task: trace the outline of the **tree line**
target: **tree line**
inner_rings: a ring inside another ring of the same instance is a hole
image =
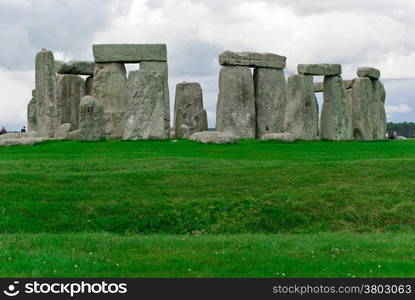
[[[409,138],[415,138],[415,124],[414,122],[410,122],[396,123],[388,122],[387,125],[387,132],[391,132],[396,131],[398,135],[403,136]]]

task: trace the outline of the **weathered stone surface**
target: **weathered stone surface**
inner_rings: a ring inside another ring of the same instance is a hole
[[[271,68],[282,69],[286,67],[286,57],[270,53],[239,52],[225,51],[219,57],[219,63],[224,66],[239,66],[258,67]]]
[[[255,132],[256,121],[255,114],[255,102],[253,78],[250,70],[248,67],[226,66],[221,68],[219,79],[219,94],[217,106],[217,122],[216,127],[217,131],[227,132],[238,138],[255,138]]]
[[[351,89],[353,84],[353,80],[343,80],[343,85],[345,89]]]
[[[202,89],[199,83],[193,83],[183,82],[176,85],[175,102],[175,117],[174,125],[176,132],[176,138],[184,137],[184,133],[182,125],[185,125],[189,128],[190,134],[207,130],[207,123],[204,123],[207,121],[204,116],[205,113],[203,109],[203,100]]]
[[[263,141],[276,140],[287,142],[294,142],[295,140],[295,136],[292,134],[288,132],[281,132],[277,133],[267,133],[261,136],[261,140]]]
[[[316,93],[324,92],[323,91],[323,82],[318,82],[313,84],[315,94]]]
[[[353,106],[353,136],[355,140],[372,140],[372,123],[370,115],[370,105],[372,97],[373,97],[372,84],[370,79],[366,77],[362,77],[354,80],[354,83],[352,88]]]
[[[70,123],[63,123],[65,124],[61,124],[56,130],[55,135],[55,139],[66,139],[69,134],[72,130],[73,129],[73,125]]]
[[[97,63],[95,67],[94,78],[92,88],[91,95],[100,101],[104,107],[104,127],[103,131],[104,137],[111,138],[122,138],[124,130],[124,120],[128,102],[128,94],[126,72],[124,64],[114,63],[107,63],[105,64]]]
[[[98,100],[91,96],[86,96],[82,98],[80,106],[80,117],[79,124],[80,134],[81,140],[88,141],[97,141],[102,138],[103,120],[103,112],[104,108],[102,103]]]
[[[94,78],[93,76],[90,76],[85,79],[85,95],[91,95],[93,82]]]
[[[143,61],[167,61],[167,48],[165,44],[94,44],[93,47],[93,53],[95,62],[102,63],[109,63],[113,62],[126,63],[139,63]]]
[[[325,76],[324,81],[324,100],[322,109],[320,127],[321,125],[321,134],[320,132],[321,139],[328,140],[351,140],[352,126],[352,122],[349,118],[351,114],[348,106],[342,78],[339,76]]]
[[[27,109],[28,126],[28,130],[33,130],[37,131],[37,126],[36,111],[36,107],[35,90],[32,90],[32,99],[29,101]]]
[[[288,91],[287,98],[288,98],[284,123],[284,131],[292,133],[296,139],[307,140],[316,140],[319,133],[318,118],[318,106],[316,97],[314,92],[313,81],[313,77],[309,75],[294,74],[289,77],[287,83]]]
[[[175,139],[176,137],[175,132],[175,128],[173,127],[169,129],[169,138],[171,139]]]
[[[181,138],[187,139],[189,138],[191,134],[190,127],[184,124],[183,124],[179,127],[181,127],[181,130],[180,130],[182,134]]]
[[[282,69],[256,68],[254,70],[254,83],[256,107],[256,137],[259,138],[264,134],[270,132],[279,132],[283,130],[285,113],[287,102],[287,88],[284,73]]]
[[[168,66],[167,62],[148,61],[144,61],[140,63],[140,70],[150,70],[158,72],[160,72],[163,76],[164,84],[163,82],[164,90],[164,95],[165,115],[164,119],[166,131],[168,131],[170,127],[170,97],[168,81]]]
[[[61,61],[56,61],[56,72],[59,74],[63,74],[84,75],[93,75],[94,73],[95,63],[90,61],[71,61],[67,62]]]
[[[25,133],[9,133],[0,135],[0,140],[8,140],[24,138],[35,138],[40,137],[39,133],[36,131],[29,131]]]
[[[386,91],[383,84],[381,83],[380,82],[381,94],[381,100],[379,104],[379,111],[380,109],[379,116],[379,122],[380,122],[379,126],[379,130],[378,134],[377,139],[384,139],[386,134],[387,128],[386,129],[387,123],[385,107]]]
[[[200,142],[206,144],[210,143],[215,144],[232,144],[236,143],[236,137],[231,134],[226,132],[212,131],[205,131],[203,132],[199,132],[192,134],[189,138],[189,140]]]
[[[128,87],[129,99],[123,138],[127,140],[158,139],[166,139],[168,136],[168,132],[165,127],[164,117],[165,119],[164,86],[163,74],[154,71],[142,70],[129,72]]]
[[[318,76],[333,75],[340,75],[342,72],[342,68],[340,64],[299,64],[297,68],[298,74],[314,75]]]
[[[57,104],[58,120],[58,124],[70,123],[75,130],[79,127],[79,108],[81,99],[85,96],[85,85],[84,81],[80,76],[74,75],[57,75],[56,94]]]
[[[56,98],[56,83],[55,62],[53,52],[42,49],[43,50],[36,55],[35,69],[36,95],[35,99],[36,103],[36,111],[37,129],[41,136],[54,137],[54,131],[59,124],[57,103]]]
[[[66,137],[66,139],[76,140],[80,140],[81,138],[81,131],[82,130],[78,129],[70,132],[69,133]]]
[[[5,146],[3,147],[11,146],[28,145],[32,145],[49,140],[50,140],[50,138],[42,137],[24,137],[22,138],[1,139],[0,142],[0,146]]]
[[[368,67],[360,67],[362,68],[358,68],[357,72],[357,76],[360,77],[368,77],[374,79],[379,79],[380,77],[380,70],[374,68]]]

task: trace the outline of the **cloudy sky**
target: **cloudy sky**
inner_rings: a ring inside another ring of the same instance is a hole
[[[0,126],[7,126],[10,130],[18,129],[26,123],[26,106],[31,97],[31,91],[34,86],[34,57],[41,48],[53,50],[56,59],[92,60],[92,43],[167,43],[168,51],[171,98],[173,104],[175,84],[182,81],[199,81],[204,91],[204,100],[209,116],[209,126],[213,127],[215,123],[215,111],[218,89],[218,56],[223,50],[272,52],[288,57],[286,73],[287,77],[294,72],[298,63],[341,63],[343,67],[343,79],[355,78],[355,69],[360,66],[372,66],[380,69],[387,92],[387,114],[390,121],[415,121],[415,1],[411,0],[264,0],[260,1],[233,0],[69,0],[0,0],[0,104]]]

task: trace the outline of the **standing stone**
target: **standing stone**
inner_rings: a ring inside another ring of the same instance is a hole
[[[176,85],[175,104],[175,120],[174,125],[176,132],[176,137],[180,138],[184,138],[185,136],[182,125],[186,125],[189,129],[189,135],[190,135],[196,132],[207,131],[207,120],[205,117],[205,112],[203,109],[203,98],[202,89],[199,83],[190,83],[184,82]]]
[[[36,109],[36,101],[35,90],[32,90],[32,98],[28,104],[27,110],[28,124],[28,130],[31,131],[37,131]]]
[[[353,135],[353,97],[352,88],[349,88],[345,90],[346,99],[347,107],[347,112],[349,113],[348,117],[350,122],[350,132],[349,134],[352,140],[354,138]]]
[[[80,106],[80,117],[79,124],[81,140],[86,141],[97,141],[102,138],[103,118],[103,104],[92,96],[86,96],[82,98]]]
[[[287,90],[285,77],[282,69],[258,68],[254,68],[254,75],[255,98],[256,108],[256,137],[260,138],[263,134],[273,132],[282,132],[284,128],[284,119],[287,102]]]
[[[145,70],[138,70],[129,73],[128,84],[128,89],[129,99],[123,138],[127,140],[158,139],[166,139],[168,136],[165,126],[164,120],[166,107],[164,101],[164,75],[158,72]]]
[[[371,79],[372,87],[372,98],[370,99],[369,112],[369,116],[371,124],[371,132],[373,140],[378,140],[383,138],[384,137],[378,135],[382,132],[381,127],[380,118],[381,120],[380,112],[381,114],[380,108],[382,101],[381,102],[382,93],[382,89],[380,81],[376,79]]]
[[[86,78],[85,83],[85,94],[87,95],[91,95],[93,82],[94,77],[92,76],[90,76]]]
[[[372,124],[370,116],[370,105],[373,95],[371,79],[364,77],[355,79],[352,89],[353,105],[353,136],[355,140],[361,140],[365,141],[372,140]]]
[[[35,99],[36,103],[36,110],[37,130],[41,136],[50,137],[54,137],[54,132],[58,125],[58,113],[56,97],[56,83],[55,62],[54,57],[52,52],[44,49],[36,55],[35,68],[35,83],[36,95]]]
[[[339,76],[325,76],[324,81],[324,99],[321,117],[321,139],[328,140],[349,140],[352,138],[351,133],[351,121],[349,118],[350,114],[342,78]]]
[[[287,98],[288,98],[284,123],[285,131],[292,133],[296,139],[309,140],[315,140],[317,137],[319,132],[318,121],[318,106],[317,99],[314,93],[313,76],[309,75],[294,74],[289,77],[287,83],[287,90],[288,88]]]
[[[124,128],[124,120],[128,102],[127,80],[125,66],[120,63],[97,63],[95,66],[94,79],[93,81],[91,95],[100,100],[104,107],[104,129],[103,133],[106,138],[120,138],[123,136]]]
[[[379,114],[380,118],[379,119],[380,124],[379,127],[378,139],[384,139],[385,137],[386,132],[387,128],[386,129],[387,124],[385,106],[386,92],[383,84],[381,83],[380,82],[381,88],[381,100],[379,106],[380,113]]]
[[[74,75],[57,75],[56,93],[58,113],[59,124],[63,124],[67,123],[71,124],[74,130],[79,127],[79,108],[81,99],[85,96],[85,85],[84,81],[80,76]]]
[[[150,70],[158,72],[162,74],[163,76],[164,84],[163,82],[164,88],[164,97],[165,111],[165,115],[164,120],[167,133],[170,127],[170,97],[168,81],[168,66],[167,62],[151,61],[144,61],[140,63],[140,70]]]
[[[249,67],[229,66],[221,68],[219,79],[219,94],[217,106],[217,131],[227,132],[238,138],[255,138],[255,133],[256,120],[255,117],[255,102],[253,78]]]

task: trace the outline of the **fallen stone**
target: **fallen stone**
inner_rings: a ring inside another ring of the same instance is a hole
[[[93,75],[94,73],[95,63],[90,61],[72,61],[66,62],[60,61],[56,61],[56,72],[59,74],[63,74],[84,75]]]
[[[178,138],[185,138],[182,125],[184,125],[189,129],[189,133],[185,133],[190,135],[196,132],[207,131],[207,120],[204,116],[206,112],[203,109],[203,100],[202,89],[199,83],[182,82],[176,85],[175,102],[175,117],[174,126],[176,131],[175,136]]]
[[[69,133],[66,137],[66,139],[75,140],[80,140],[81,138],[81,133],[80,129],[75,130],[70,132]]]
[[[321,117],[320,128],[321,126],[320,133],[321,139],[326,140],[340,141],[341,140],[352,140],[352,120],[349,118],[351,114],[348,106],[342,78],[339,76],[325,76],[324,81],[324,99]]]
[[[91,96],[86,96],[81,100],[80,107],[80,118],[79,122],[80,136],[81,140],[86,141],[98,141],[102,139],[103,117],[103,104],[98,100]]]
[[[164,86],[163,74],[154,71],[142,70],[129,72],[128,87],[129,99],[124,132],[123,139],[128,140],[140,140],[155,139],[162,140],[167,138],[167,133],[164,120],[165,117]]]
[[[314,75],[318,76],[333,75],[340,75],[342,72],[342,68],[340,64],[299,64],[297,68],[299,74]]]
[[[75,130],[79,127],[79,111],[80,103],[81,99],[85,96],[85,84],[83,78],[77,75],[57,75],[56,86],[57,112],[58,110],[58,124],[70,123]],[[56,137],[56,131],[55,134]]]
[[[106,64],[97,63],[95,67],[94,79],[93,81],[91,95],[97,99],[103,104],[104,110],[104,114],[103,118],[104,126],[103,133],[104,137],[113,139],[122,138],[125,126],[124,123],[125,114],[127,110],[128,100],[128,92],[125,65],[118,63],[104,63]]]
[[[217,119],[216,130],[218,131],[227,132],[238,138],[255,138],[256,115],[255,108],[255,102],[253,78],[250,69],[247,67],[233,66],[226,66],[221,68],[219,79],[219,94],[217,106]]]
[[[237,66],[258,67],[271,68],[282,69],[286,67],[286,57],[274,54],[268,53],[241,52],[236,52],[226,51],[219,56],[219,63],[223,66]]]
[[[256,137],[259,138],[264,134],[270,132],[281,132],[284,128],[284,120],[287,101],[287,87],[284,73],[282,69],[256,68],[254,70],[254,82],[256,111]]]
[[[29,102],[27,108],[28,130],[37,130],[36,107],[35,90],[32,90],[32,98]]]
[[[8,139],[9,140],[13,139],[28,138],[35,138],[40,137],[39,133],[36,131],[29,131],[25,133],[9,133],[0,135],[0,140],[4,140]]]
[[[190,140],[206,144],[210,143],[215,144],[232,144],[236,143],[236,137],[229,133],[216,131],[206,131],[202,132],[198,132],[193,134],[189,137],[189,141]]]
[[[285,117],[284,120],[284,130],[294,135],[296,139],[305,140],[316,140],[319,134],[318,117],[318,106],[317,99],[314,92],[313,81],[313,77],[309,75],[294,74],[289,77],[287,83],[287,91],[288,89],[287,98],[288,98]]]
[[[73,130],[73,125],[70,123],[63,123],[65,124],[61,124],[56,130],[55,135],[55,139],[60,139],[58,140],[65,139],[66,139],[71,131]]]
[[[288,132],[281,132],[277,133],[267,133],[261,136],[261,139],[262,141],[277,140],[285,142],[294,142],[296,138],[295,137],[294,135]]]
[[[165,44],[94,44],[93,47],[93,53],[95,62],[102,63],[139,63],[143,61],[167,61],[167,48]]]
[[[0,142],[0,146],[8,147],[9,146],[19,146],[19,145],[23,146],[28,145],[32,145],[43,142],[49,140],[50,140],[50,138],[42,137],[22,137],[24,138],[19,138],[15,139],[11,138],[12,139],[1,139]]]
[[[168,81],[168,66],[167,62],[149,61],[144,61],[140,63],[140,70],[149,70],[158,72],[162,74],[163,76],[164,84],[163,82],[164,90],[164,96],[165,114],[164,119],[166,131],[168,131],[170,127],[170,97]]]
[[[380,70],[374,68],[368,67],[359,67],[357,71],[357,76],[360,77],[367,77],[375,79],[379,79],[380,77]]]

